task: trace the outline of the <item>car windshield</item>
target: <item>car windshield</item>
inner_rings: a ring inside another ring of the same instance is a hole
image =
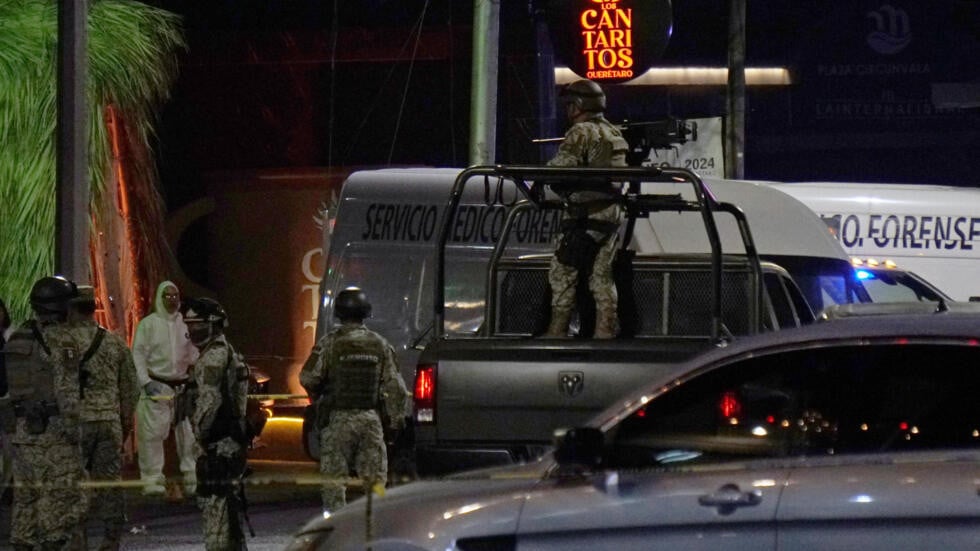
[[[830,306],[841,304],[872,302],[872,299],[855,276],[852,265],[847,261],[839,259],[786,256],[767,256],[763,259],[779,264],[790,273],[804,295],[813,312],[819,312]]]
[[[938,302],[944,298],[937,291],[909,273],[901,270],[859,267],[854,270],[856,275],[875,303],[922,301]]]
[[[819,348],[772,354],[722,366],[692,379],[652,401],[609,432],[609,465],[621,468],[660,467],[676,464],[709,463],[739,459],[834,455],[948,448],[980,448],[980,401],[976,400],[980,387],[976,371],[980,363],[980,347],[941,345],[894,345],[885,346]]]

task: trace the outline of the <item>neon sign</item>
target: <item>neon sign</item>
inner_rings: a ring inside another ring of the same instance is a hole
[[[558,58],[579,76],[597,81],[620,82],[633,79],[644,73],[663,52],[670,34],[671,14],[670,0],[551,0],[548,10],[549,31]]]
[[[621,78],[630,79],[634,77],[634,67],[632,33],[633,9],[619,7],[619,0],[598,2],[594,0],[600,9],[591,8],[582,11],[580,18],[580,31],[584,44],[583,52],[587,69],[585,76],[590,79]]]

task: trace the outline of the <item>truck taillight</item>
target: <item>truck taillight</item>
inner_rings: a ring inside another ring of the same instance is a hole
[[[434,422],[435,404],[436,366],[433,364],[426,364],[417,366],[414,387],[414,397],[415,419],[418,424],[430,424]]]

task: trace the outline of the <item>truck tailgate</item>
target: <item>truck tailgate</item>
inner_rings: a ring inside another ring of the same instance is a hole
[[[671,340],[669,344],[659,341],[611,342],[564,340],[560,341],[484,339],[447,339],[439,344],[436,391],[436,439],[441,442],[475,440],[474,433],[479,434],[479,441],[537,442],[550,443],[555,428],[579,425],[629,391],[645,384],[675,368],[679,363],[710,346],[707,340]]]

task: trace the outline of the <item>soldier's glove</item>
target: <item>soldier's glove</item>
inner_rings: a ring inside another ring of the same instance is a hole
[[[144,386],[143,390],[147,397],[153,397],[163,395],[168,393],[169,387],[161,382],[155,381],[150,381]]]

